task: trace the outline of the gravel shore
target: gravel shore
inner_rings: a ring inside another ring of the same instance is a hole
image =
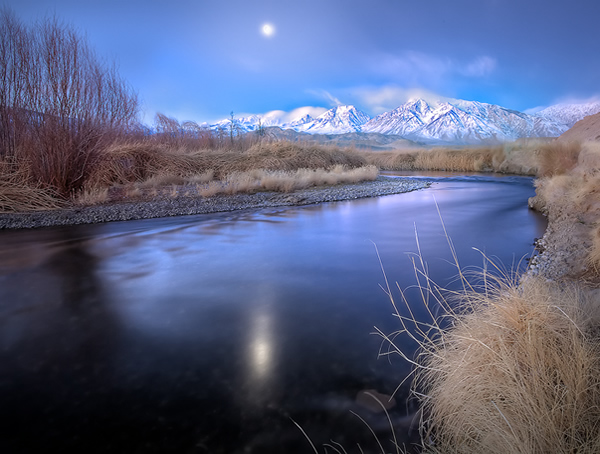
[[[84,224],[198,214],[281,206],[296,206],[380,196],[408,192],[428,187],[430,183],[403,178],[378,176],[377,180],[353,184],[329,186],[299,190],[290,193],[262,192],[251,194],[219,195],[207,198],[191,196],[164,197],[143,201],[132,200],[92,206],[69,207],[64,209],[21,213],[0,213],[0,229],[12,229],[35,228],[51,226]]]

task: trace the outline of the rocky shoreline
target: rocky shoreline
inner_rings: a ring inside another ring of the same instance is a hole
[[[199,214],[282,206],[296,206],[380,196],[408,192],[429,187],[431,183],[413,180],[409,178],[379,176],[376,180],[353,184],[337,185],[298,190],[289,193],[261,192],[250,194],[218,195],[206,198],[192,195],[167,196],[157,197],[147,200],[128,200],[91,206],[73,206],[60,209],[22,213],[0,213],[0,229],[25,229],[55,226],[85,224]]]

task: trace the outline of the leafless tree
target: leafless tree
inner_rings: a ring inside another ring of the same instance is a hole
[[[137,126],[139,107],[137,95],[118,75],[115,67],[101,63],[86,43],[73,28],[52,17],[27,27],[9,9],[0,9],[0,158],[15,161],[27,166],[30,178],[67,196],[80,188],[99,155],[108,145]]]

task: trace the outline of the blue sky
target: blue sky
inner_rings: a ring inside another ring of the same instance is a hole
[[[139,92],[147,122],[159,111],[182,120],[211,121],[227,117],[232,110],[238,116],[275,110],[289,111],[306,106],[329,108],[339,104],[352,104],[372,115],[387,111],[416,96],[432,99],[443,97],[481,101],[521,110],[562,102],[600,97],[600,42],[598,28],[599,0],[554,1],[550,0],[280,0],[276,1],[138,0],[11,0],[2,2],[27,23],[51,14],[78,28],[99,56],[117,63],[120,75]],[[266,22],[276,30],[270,37],[260,31]]]

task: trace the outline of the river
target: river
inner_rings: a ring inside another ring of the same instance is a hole
[[[525,265],[523,258],[532,255],[534,238],[544,235],[545,219],[527,209],[527,198],[535,193],[529,177],[428,175],[433,184],[429,189],[389,196],[308,206],[44,229],[0,232],[0,452],[49,452],[304,453],[313,451],[297,423],[317,446],[339,443],[354,453],[358,442],[366,452],[379,452],[371,428],[384,443],[392,437],[386,416],[363,402],[366,389],[390,395],[411,369],[399,356],[377,357],[383,342],[375,327],[389,334],[400,327],[382,286],[385,282],[379,259],[393,288],[408,289],[407,295],[419,318],[419,304],[411,258],[417,250],[417,237],[431,278],[443,286],[456,286],[456,272],[440,216],[464,268],[483,266],[482,252],[508,268]],[[399,443],[408,445],[419,437],[411,426],[416,404],[407,400],[408,382],[396,393],[396,405],[389,411]],[[400,338],[399,344],[409,354],[415,346]]]

